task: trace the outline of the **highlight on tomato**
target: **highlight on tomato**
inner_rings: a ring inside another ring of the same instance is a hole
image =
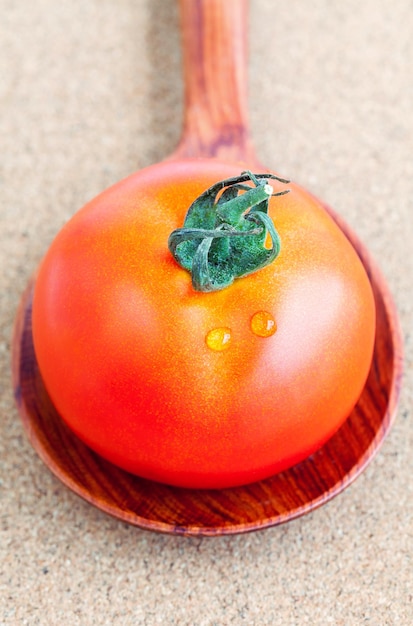
[[[243,172],[237,165],[202,159],[150,166],[103,192],[72,217],[55,238],[40,267],[35,286],[33,305],[33,335],[37,361],[47,390],[61,418],[83,442],[112,463],[141,477],[188,488],[225,488],[260,480],[297,464],[320,448],[341,426],[360,397],[370,368],[375,334],[375,307],[370,283],[358,255],[340,229],[318,201],[302,188],[268,172]]]

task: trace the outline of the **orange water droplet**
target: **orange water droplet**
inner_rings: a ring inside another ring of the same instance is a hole
[[[220,327],[210,330],[206,336],[206,343],[208,347],[212,350],[217,351],[221,351],[225,350],[229,347],[231,340],[231,329],[227,327]]]
[[[259,311],[253,315],[250,323],[252,332],[256,335],[262,337],[269,337],[273,335],[277,330],[277,326],[273,315],[268,312],[264,311]]]

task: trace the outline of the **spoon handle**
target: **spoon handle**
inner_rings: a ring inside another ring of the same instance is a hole
[[[197,157],[216,158],[253,164],[258,163],[250,137],[247,108],[247,24],[248,0],[180,0],[180,5],[185,93],[184,126],[181,140],[172,158],[180,159]]]

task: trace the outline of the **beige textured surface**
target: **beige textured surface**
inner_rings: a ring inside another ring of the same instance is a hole
[[[413,7],[410,0],[310,1],[251,0],[250,49],[250,108],[254,139],[262,161],[312,189],[341,213],[370,247],[386,275],[398,305],[406,342],[405,380],[398,419],[379,456],[351,488],[323,508],[288,525],[245,536],[214,539],[184,539],[145,533],[105,516],[72,494],[50,474],[28,444],[13,403],[9,374],[10,333],[19,295],[55,233],[76,209],[101,190],[131,172],[168,155],[179,137],[182,103],[178,22],[175,3],[167,0],[35,0],[0,0],[0,334],[0,462],[0,624],[141,625],[169,624],[199,626],[239,624],[263,626],[340,625],[412,625],[413,551],[412,341],[413,305],[413,199]]]

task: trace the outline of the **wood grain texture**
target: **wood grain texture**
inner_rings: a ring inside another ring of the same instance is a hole
[[[185,93],[184,126],[181,141],[172,158],[178,159],[199,156],[253,164],[259,163],[250,137],[247,106],[247,35],[248,9],[247,0],[180,0],[181,29],[182,33]]]
[[[13,381],[15,396],[25,430],[33,446],[45,463],[60,480],[77,494],[102,510],[124,521],[145,529],[184,535],[215,535],[247,532],[283,523],[315,509],[338,494],[354,481],[376,454],[392,424],[398,401],[402,371],[402,342],[395,306],[383,277],[366,249],[344,222],[327,207],[358,253],[371,280],[377,309],[377,326],[373,361],[366,385],[358,403],[340,430],[316,453],[291,469],[265,480],[243,487],[219,490],[194,490],[177,488],[149,481],[127,473],[101,458],[87,447],[66,427],[49,399],[40,374],[33,347],[31,321],[32,281],[23,295],[15,323],[12,353]],[[243,162],[260,167],[249,137],[246,108],[246,0],[181,0],[186,96],[185,124],[182,140],[172,158],[203,156]]]

